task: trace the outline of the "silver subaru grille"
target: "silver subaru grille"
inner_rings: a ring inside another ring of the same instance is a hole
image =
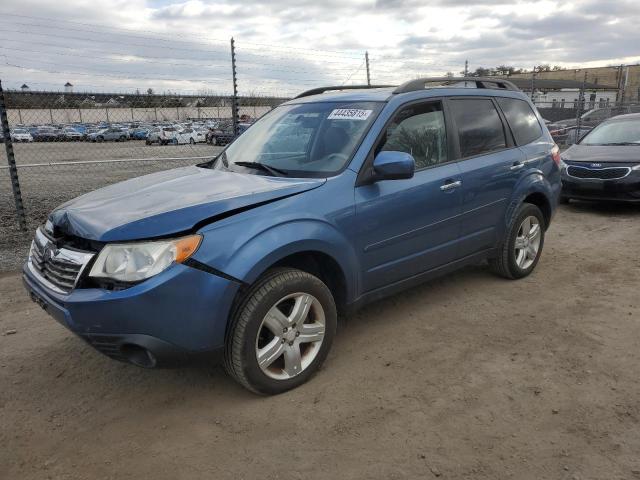
[[[95,253],[61,247],[60,249],[39,228],[36,232],[29,255],[28,267],[37,279],[47,287],[59,293],[69,293],[76,285],[83,270]]]

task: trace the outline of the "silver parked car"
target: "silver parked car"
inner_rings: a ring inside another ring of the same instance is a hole
[[[129,139],[129,135],[127,131],[121,128],[107,128],[90,135],[89,138],[90,140],[95,142],[112,141],[125,141]]]

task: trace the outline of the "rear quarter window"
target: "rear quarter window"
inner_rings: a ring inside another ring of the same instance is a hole
[[[517,99],[503,97],[497,99],[500,106],[509,124],[518,146],[526,145],[538,139],[542,134],[542,130],[539,122],[535,114],[529,104],[525,101]]]

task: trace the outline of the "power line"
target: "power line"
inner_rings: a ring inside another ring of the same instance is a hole
[[[228,64],[213,64],[199,65],[195,63],[181,63],[167,62],[152,60],[148,60],[149,57],[134,55],[127,55],[134,60],[124,60],[112,57],[91,55],[82,55],[75,53],[64,53],[55,51],[47,52],[40,50],[33,50],[10,47],[0,46],[0,50],[5,50],[29,53],[70,57],[76,58],[99,59],[122,63],[135,63],[140,62],[162,65],[194,67],[209,69],[228,69]],[[241,69],[262,69],[268,71],[279,71],[297,73],[317,73],[316,71],[300,69],[281,68],[275,64],[265,64],[243,65]],[[194,61],[201,62],[206,62],[206,59],[194,59]],[[333,71],[350,71],[346,69],[336,69]],[[263,66],[272,66],[278,68],[263,68]],[[0,37],[0,41],[5,40]],[[153,58],[161,58],[159,57],[150,57]],[[116,52],[114,55],[118,55]]]
[[[352,73],[349,76],[341,85],[345,85],[362,67],[365,63],[365,60],[362,61],[362,62],[356,70]]]
[[[59,35],[47,33],[32,32],[28,32],[20,30],[10,30],[6,29],[2,32],[17,33],[48,37],[64,40],[70,40],[97,43],[100,44],[106,43],[124,45],[129,47],[134,46],[149,49],[155,48],[165,50],[187,52],[198,52],[212,54],[218,59],[227,59],[229,54],[225,51],[212,49],[194,48],[185,48],[151,45],[110,40],[93,39],[67,35]],[[258,58],[267,58],[272,59],[275,57],[267,55],[247,52],[240,55]],[[346,65],[346,61],[333,61],[317,60],[324,65],[331,64]],[[277,59],[282,60],[286,59],[300,61],[301,57],[291,57],[278,55]],[[31,39],[25,40],[5,39],[8,41],[23,43],[34,43]],[[64,45],[53,45],[50,43],[38,42],[41,44],[59,48],[71,48]],[[304,59],[310,62],[311,59]],[[82,48],[87,48],[83,44]],[[252,60],[246,60],[248,63]],[[165,56],[157,58],[165,58]]]
[[[51,70],[45,70],[40,68],[14,64],[8,62],[3,65],[26,70],[30,70],[39,71],[45,73],[67,75],[79,75],[95,77],[106,77],[129,80],[143,80],[184,82],[213,83],[210,79],[198,79],[176,78],[146,77],[116,75],[104,73],[95,73]],[[226,79],[214,79],[220,81],[226,81]]]
[[[113,31],[110,34],[171,42],[188,43],[188,41],[184,41],[169,37],[158,36],[161,32],[154,32],[149,30],[129,29],[122,27],[115,28],[103,25],[56,19],[56,22],[61,22],[85,26],[93,28],[99,28]],[[247,41],[241,42],[246,45],[254,45],[257,47],[268,47],[272,49],[284,50],[303,51],[313,52],[316,55],[321,55],[329,57],[357,59],[362,58],[359,53],[348,54],[342,51],[308,48],[286,46]],[[59,27],[55,25],[47,24],[37,24],[4,20],[0,18],[0,22],[4,21],[8,23],[29,26],[33,26],[63,30],[69,30],[87,33],[107,34],[103,32],[97,32],[80,29],[73,29],[69,27]],[[38,20],[52,21],[48,18],[6,13],[2,16],[8,16]],[[195,37],[227,43],[227,39],[205,35],[195,35]],[[151,37],[138,34],[141,31],[157,36]],[[135,34],[118,33],[123,30],[137,33]],[[325,55],[325,53],[334,53],[339,55]]]

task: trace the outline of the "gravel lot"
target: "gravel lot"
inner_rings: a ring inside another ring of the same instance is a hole
[[[189,145],[146,146],[144,141],[98,143],[84,142],[61,142],[19,143],[14,145],[17,165],[38,165],[40,166],[18,168],[19,179],[29,226],[27,234],[18,229],[9,175],[7,169],[0,169],[0,272],[15,270],[25,258],[33,230],[46,219],[47,214],[58,205],[82,194],[109,184],[161,170],[194,164],[203,161],[202,157],[215,156],[222,148],[205,144]],[[69,162],[103,160],[123,160],[128,161],[120,162],[64,165]],[[0,145],[0,165],[6,165],[6,154],[4,145]],[[63,165],[49,165],[49,163],[63,163]]]
[[[637,377],[640,358],[640,257],[636,251],[640,232],[640,208],[573,204],[560,210],[549,233],[541,261],[532,277],[515,282],[495,278],[479,265],[372,305],[344,321],[324,369],[306,386],[277,397],[261,398],[244,391],[218,370],[203,365],[175,370],[145,370],[106,359],[57,324],[27,299],[17,273],[0,275],[0,401],[0,479],[84,479],[93,478],[216,479],[437,478],[504,479],[640,479],[640,384]]]

